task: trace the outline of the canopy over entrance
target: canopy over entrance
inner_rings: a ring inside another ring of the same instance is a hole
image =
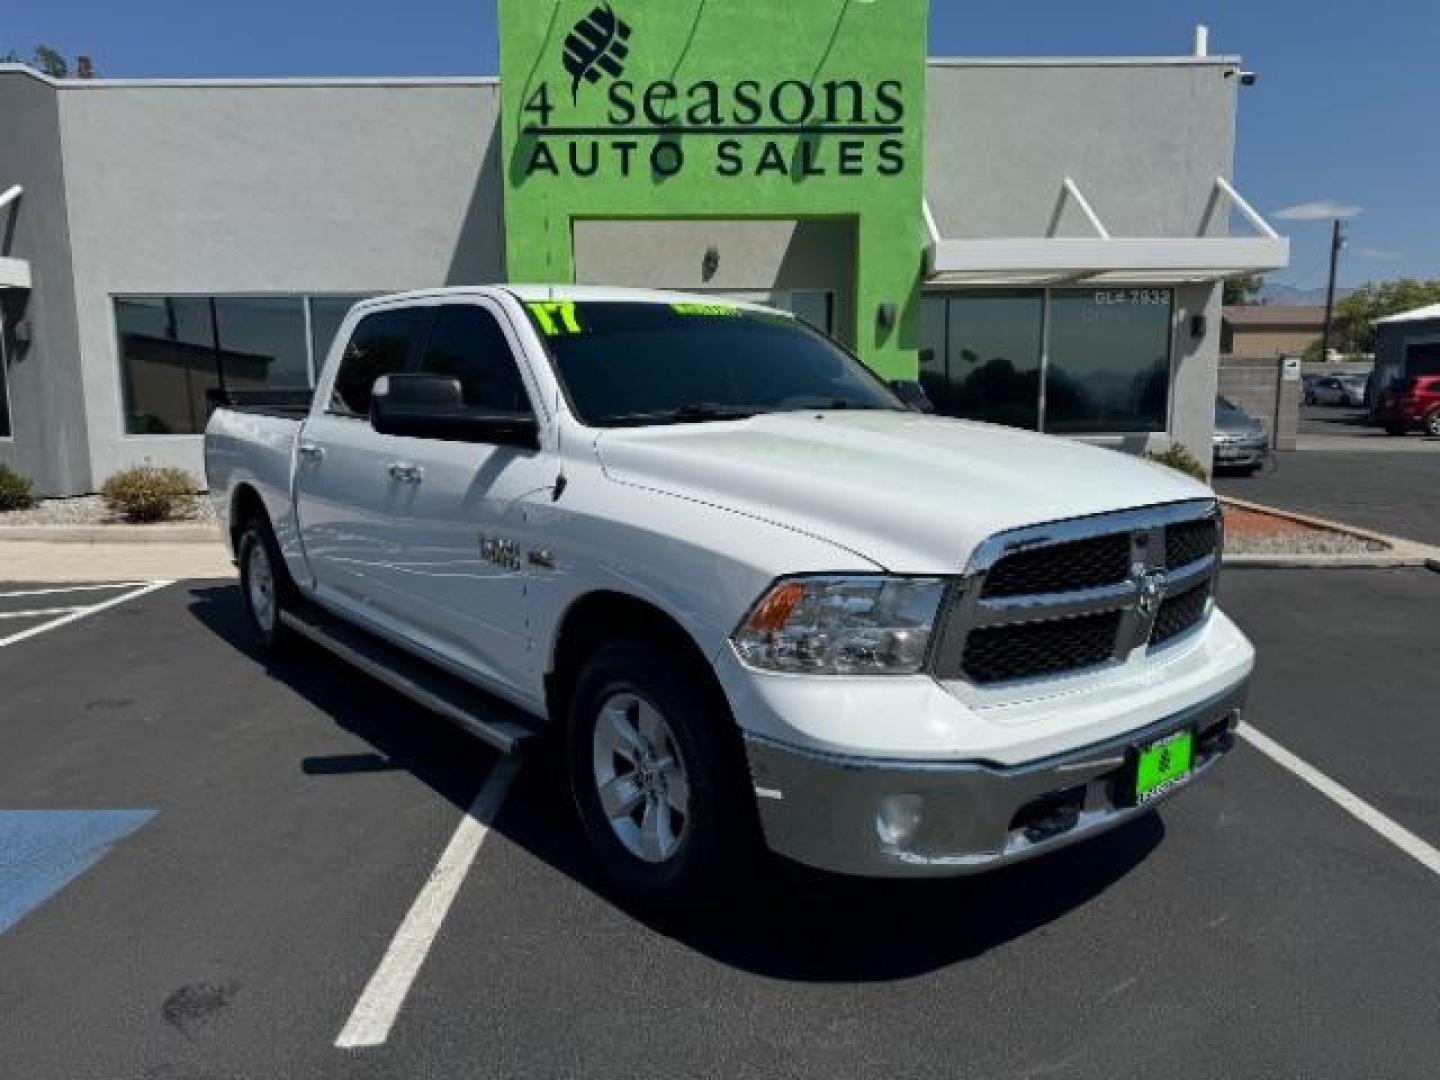
[[[1275,270],[1289,264],[1289,244],[1221,177],[1217,179],[1199,235],[1192,237],[1141,238],[1112,236],[1072,178],[1064,177],[1061,199],[1072,198],[1089,223],[1094,236],[944,239],[927,209],[926,217],[930,238],[926,254],[926,281],[933,285],[1044,285],[1126,283],[1130,284],[1207,282],[1239,274]],[[1240,237],[1204,235],[1211,217],[1223,199],[1228,199],[1254,229],[1255,236]]]

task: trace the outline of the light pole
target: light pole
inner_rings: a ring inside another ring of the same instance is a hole
[[[1342,221],[1337,218],[1333,223],[1333,230],[1330,254],[1328,283],[1321,344],[1321,362],[1328,362],[1332,320],[1335,294],[1338,257],[1345,243]]]

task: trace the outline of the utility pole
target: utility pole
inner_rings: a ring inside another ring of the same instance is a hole
[[[1333,229],[1329,267],[1329,274],[1321,346],[1321,362],[1328,362],[1332,320],[1335,296],[1338,259],[1345,242],[1343,231],[1343,222],[1337,218],[1333,224]]]

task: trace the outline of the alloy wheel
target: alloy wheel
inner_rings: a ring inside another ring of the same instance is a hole
[[[650,702],[631,692],[613,694],[602,704],[593,731],[593,777],[602,810],[617,839],[633,855],[651,864],[663,863],[677,853],[689,825],[690,801],[689,779],[672,731],[661,712]]]

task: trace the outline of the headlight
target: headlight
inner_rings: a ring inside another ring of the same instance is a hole
[[[742,661],[755,668],[788,673],[858,675],[913,674],[923,665],[945,588],[943,579],[866,576],[794,577],[778,581],[756,604],[731,638]]]

